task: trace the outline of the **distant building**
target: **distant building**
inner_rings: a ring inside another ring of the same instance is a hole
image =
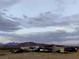
[[[25,47],[20,47],[22,50],[31,52],[36,50],[40,47],[38,46],[27,46]]]
[[[52,52],[59,52],[64,53],[65,52],[65,48],[62,46],[52,46]]]

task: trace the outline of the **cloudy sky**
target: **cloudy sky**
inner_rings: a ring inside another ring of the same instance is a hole
[[[31,42],[48,43],[57,44],[74,45],[79,45],[79,17],[79,0],[0,0],[0,41],[1,43],[16,42],[27,42],[31,41]]]

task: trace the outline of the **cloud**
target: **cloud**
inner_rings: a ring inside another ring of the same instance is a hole
[[[72,32],[78,30],[79,27],[79,23],[78,22],[79,22],[78,18],[79,19],[79,15],[72,15],[72,16],[61,17],[55,14],[52,14],[51,12],[47,12],[43,14],[38,16],[38,17],[25,17],[26,18],[20,19],[20,18],[12,18],[12,19],[15,19],[17,22],[20,23],[21,26],[23,26],[23,28],[26,28],[26,31],[27,29],[36,28],[37,29],[37,28],[55,27],[56,28],[56,27],[64,27],[67,31],[70,31]],[[24,30],[25,30],[25,29]]]
[[[52,32],[61,32],[72,33],[76,31],[75,29],[67,27],[54,26],[49,26],[47,27],[37,27],[27,28],[23,28],[12,33],[14,33],[19,35],[23,35],[28,34],[26,35],[30,34],[39,33]]]
[[[19,36],[21,37],[17,37],[16,40],[17,41],[22,41],[20,42],[25,41],[32,41],[37,42],[48,43],[48,42],[52,43],[61,44],[65,44],[66,46],[66,44],[70,45],[72,41],[73,43],[75,40],[75,43],[74,43],[73,44],[75,44],[77,45],[78,43],[76,44],[76,43],[78,41],[79,37],[78,38],[79,34],[78,35],[79,27],[79,23],[78,25],[79,19],[78,21],[79,17],[78,18],[79,15],[75,15],[63,17],[60,17],[56,15],[52,16],[54,15],[51,15],[51,13],[46,13],[44,14],[43,14],[40,16],[32,18],[33,17],[29,18],[28,17],[23,19],[20,19],[14,18],[18,20],[16,21],[19,22],[23,27],[23,28],[14,32],[14,33]],[[21,40],[22,39],[24,40]]]
[[[78,46],[79,44],[79,40],[66,40],[62,41],[57,41],[59,42],[55,41],[51,42],[47,42],[48,44],[52,44],[50,43],[54,44],[63,45],[67,45],[72,46],[70,45],[74,46]]]
[[[39,42],[46,43],[51,42],[49,43],[64,44],[70,44],[68,45],[72,44],[73,41],[73,44],[78,44],[78,42],[77,42],[79,38],[78,36],[79,36],[78,32],[79,30],[79,15],[77,14],[78,15],[66,16],[62,17],[57,14],[53,14],[52,12],[45,12],[47,13],[43,13],[41,14],[36,17],[27,17],[29,16],[22,18],[16,18],[18,17],[12,18],[5,18],[5,17],[1,15],[0,18],[0,31],[4,31],[3,32],[3,34],[0,32],[0,36],[4,36],[5,38],[9,37],[13,40],[12,41],[22,42],[29,41]],[[6,40],[8,39],[4,40],[4,41],[8,41]],[[20,25],[21,27],[21,28],[19,27]],[[1,42],[3,42],[2,40]]]
[[[0,0],[0,9],[5,8],[11,6],[16,3],[20,1],[21,0]]]
[[[65,41],[68,40],[72,39],[69,37],[76,35],[74,36],[78,36],[79,35],[78,32],[78,28],[79,28],[78,24],[75,24],[78,22],[78,18],[77,17],[75,21],[74,19],[76,18],[72,16],[68,17],[64,17],[62,18],[56,15],[52,15],[51,13],[45,13],[41,15],[40,15],[37,17],[30,17],[32,18],[27,17],[22,19],[18,18],[14,18],[4,19],[5,18],[1,16],[3,20],[1,20],[0,24],[1,24],[0,26],[2,26],[0,30],[1,31],[3,31],[2,33],[0,32],[0,36],[9,37],[13,40],[10,41],[21,42],[30,41],[44,43],[50,42],[52,43],[55,42],[53,43],[58,42],[60,42],[57,44],[62,44],[60,43]],[[74,40],[76,40],[74,39],[78,40],[78,38],[71,38]],[[18,27],[21,26],[21,28]],[[65,43],[61,43],[63,44]]]
[[[51,12],[47,12],[41,15],[36,16],[38,17],[29,17],[22,19],[24,18],[20,19],[22,18],[18,18],[16,17],[12,19],[16,19],[17,23],[18,22],[23,26],[27,28],[28,26],[28,28],[33,27],[42,27],[51,26],[56,24],[55,20],[59,19],[59,16],[55,14],[52,14]]]
[[[62,16],[70,16],[75,14],[79,14],[79,10],[78,12],[79,8],[78,9],[79,4],[79,0],[69,0],[71,1],[67,0],[61,0],[64,2],[62,3],[64,11],[62,12]]]
[[[11,19],[7,19],[5,16],[1,15],[0,16],[0,31],[6,31],[4,32],[9,31],[7,32],[16,30],[20,29],[20,27],[18,23],[10,20]]]

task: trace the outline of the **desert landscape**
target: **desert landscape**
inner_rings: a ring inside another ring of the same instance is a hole
[[[1,53],[0,51],[0,59],[79,59],[79,51],[77,52],[64,54],[60,53],[44,53],[36,52],[22,53],[10,53],[6,51],[2,51]]]
[[[0,48],[0,59],[79,59],[79,47],[77,46],[78,49],[76,50],[75,51],[75,47],[70,46],[58,45],[50,44],[52,45],[46,44],[37,43],[31,42],[26,42],[22,43],[18,43],[20,44],[16,43],[17,44],[13,43],[10,43],[1,45]],[[15,48],[15,47],[19,47],[20,48]],[[52,49],[49,49],[50,48]]]

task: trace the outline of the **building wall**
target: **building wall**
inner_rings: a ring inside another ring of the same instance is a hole
[[[54,46],[52,48],[52,52],[58,52],[56,51],[64,52],[64,47],[60,47]]]

